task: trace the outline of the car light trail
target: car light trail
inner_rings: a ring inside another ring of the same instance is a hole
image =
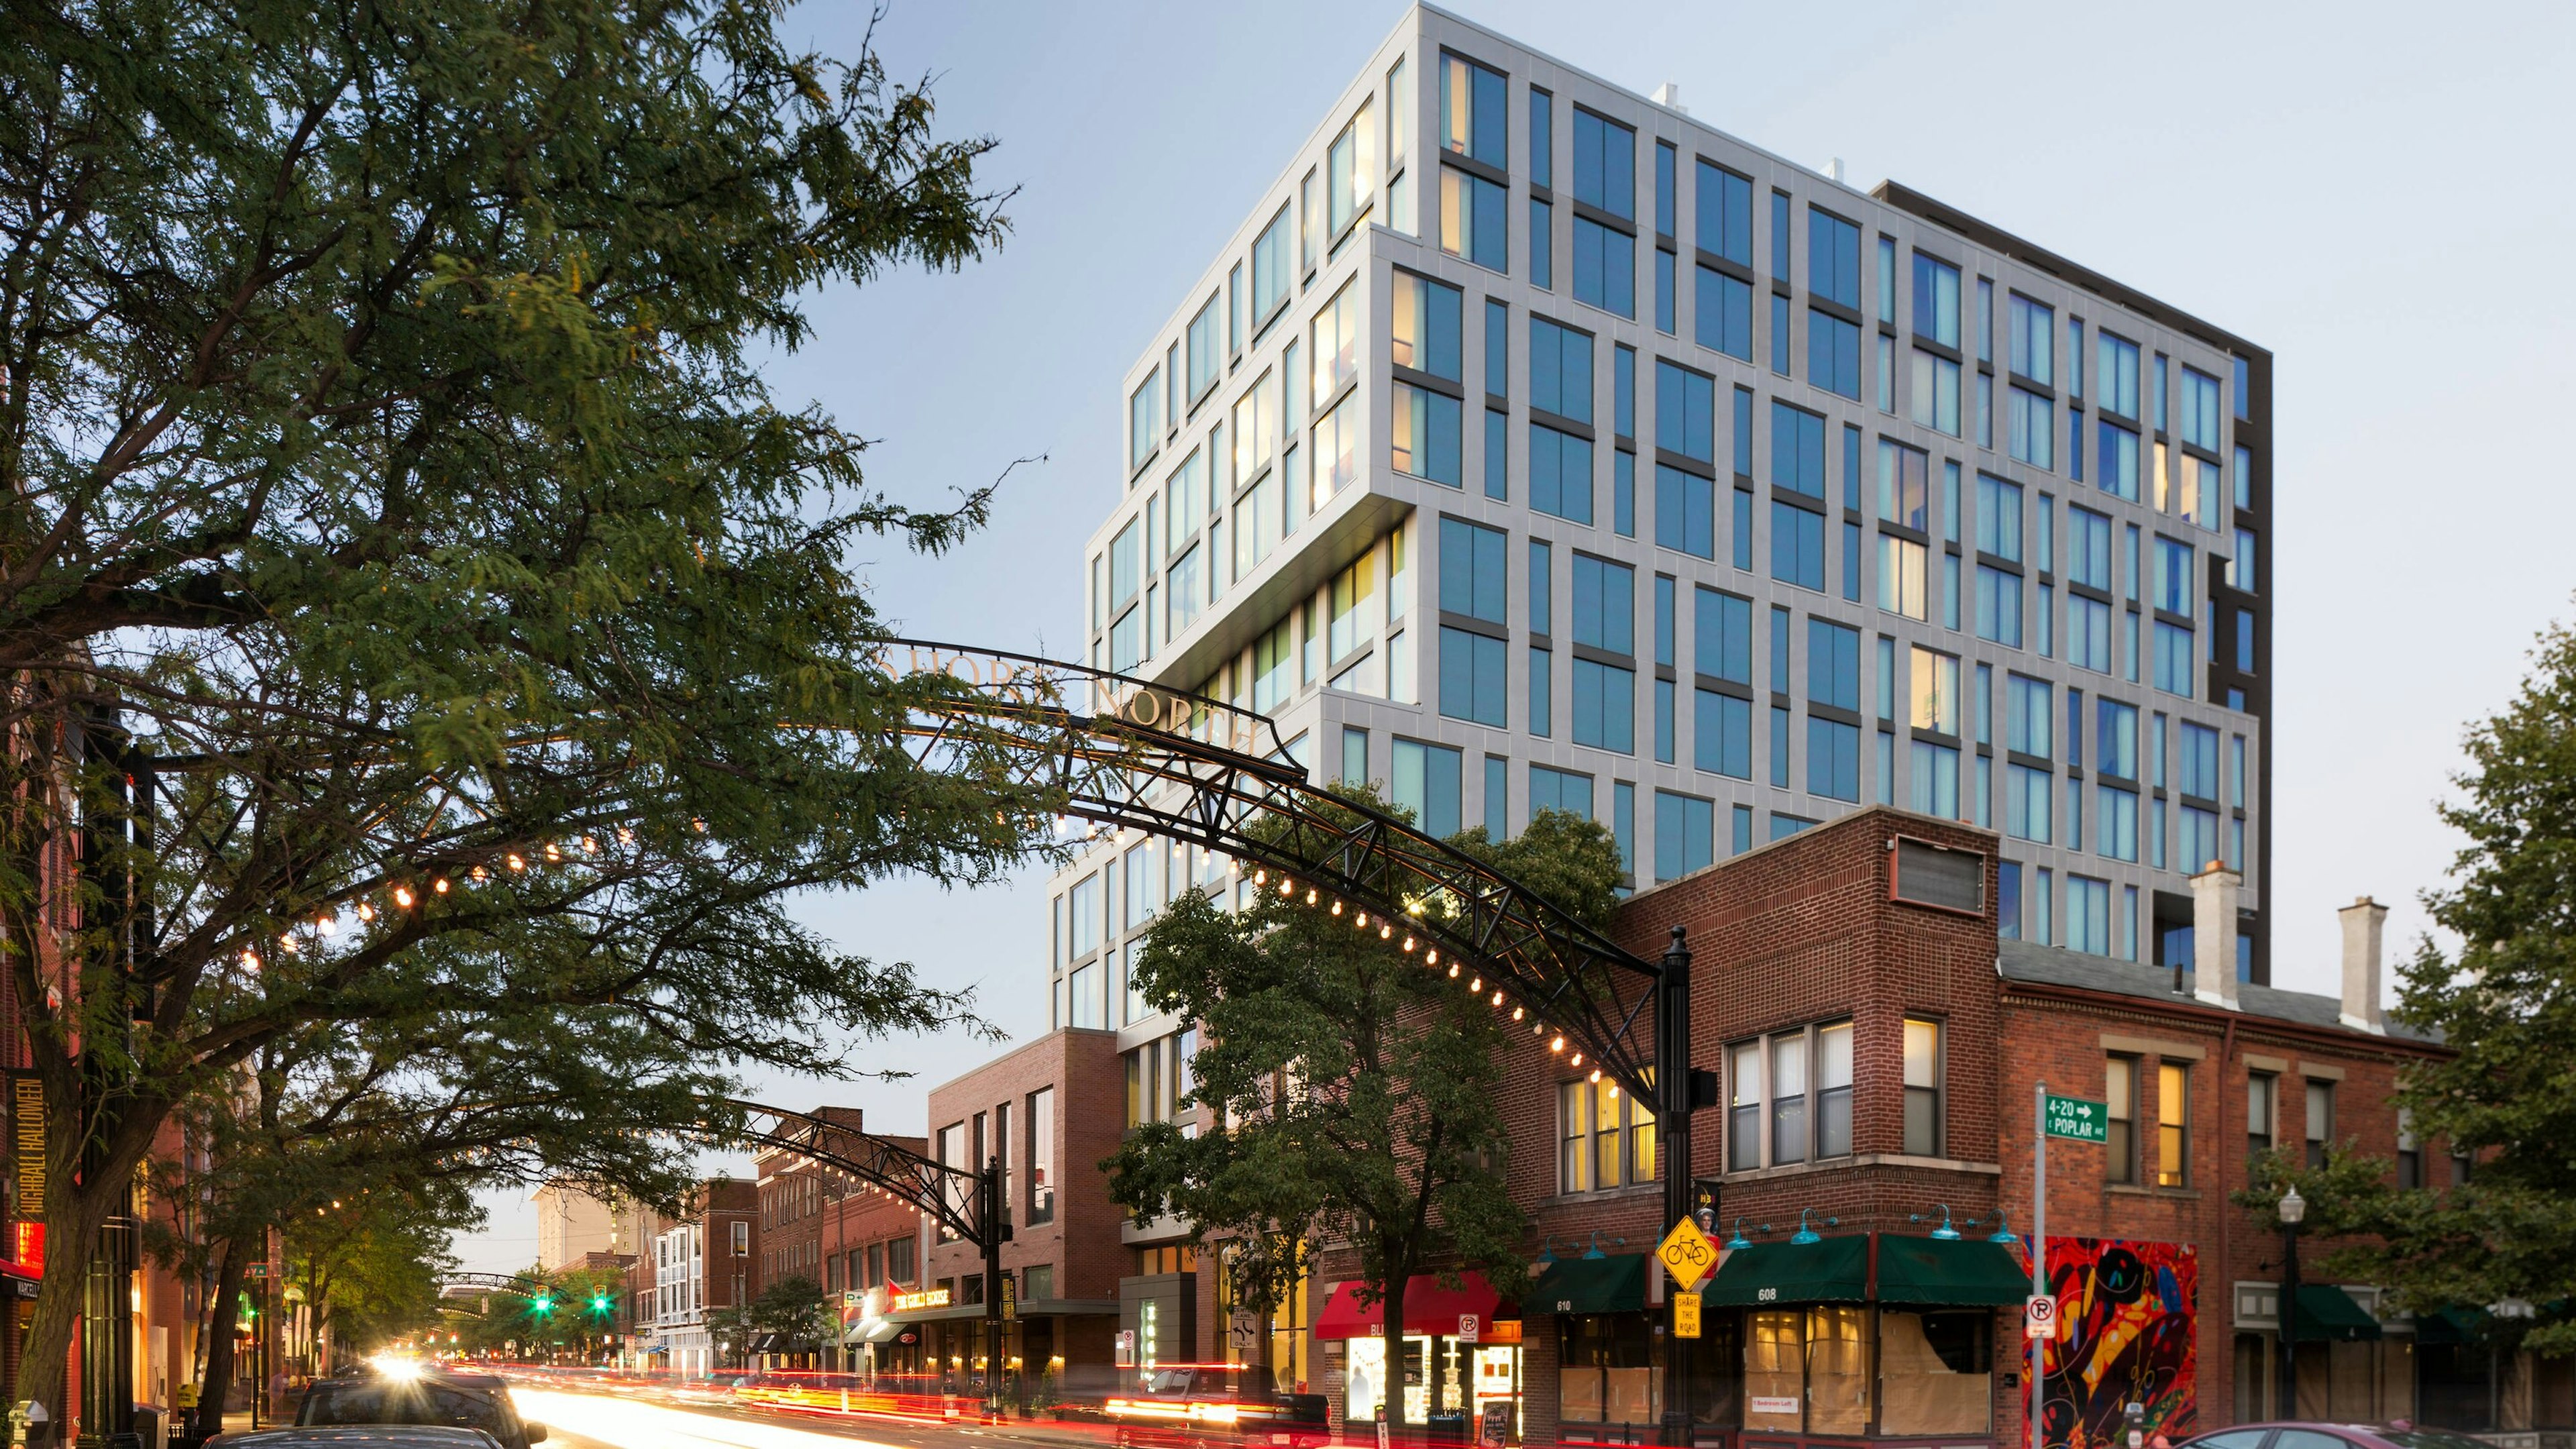
[[[828,1449],[899,1449],[895,1445],[839,1434],[829,1434],[686,1410],[631,1398],[567,1393],[514,1383],[511,1393],[523,1416],[582,1437],[626,1449]]]

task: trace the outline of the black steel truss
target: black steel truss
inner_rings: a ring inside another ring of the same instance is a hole
[[[928,1215],[958,1237],[983,1248],[988,1233],[980,1219],[977,1188],[981,1174],[972,1168],[945,1165],[890,1139],[806,1113],[735,1099],[723,1099],[723,1105],[741,1115],[741,1125],[720,1131],[708,1129],[704,1135],[723,1138],[729,1145],[749,1145],[790,1153],[877,1188]]]
[[[890,671],[945,674],[959,686],[949,704],[919,713],[909,733],[925,762],[947,743],[999,747],[1026,760],[1022,783],[1051,787],[1065,815],[1192,843],[1237,859],[1265,888],[1340,900],[1384,935],[1402,935],[1473,970],[1535,1036],[1563,1036],[1571,1051],[1650,1103],[1664,1100],[1653,1085],[1656,963],[1636,956],[1483,862],[1390,816],[1313,785],[1268,717],[1120,674],[1017,654],[925,641],[895,640],[882,657]]]

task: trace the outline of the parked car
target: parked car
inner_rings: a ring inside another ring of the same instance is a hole
[[[2199,1435],[2183,1442],[2177,1449],[2494,1449],[2488,1442],[2453,1431],[2418,1428],[2403,1420],[2384,1426],[2306,1421],[2285,1421],[2240,1425]]]
[[[483,1430],[447,1425],[405,1424],[354,1424],[286,1428],[217,1436],[207,1441],[208,1449],[499,1449],[499,1441]]]
[[[305,1398],[297,1421],[299,1427],[386,1426],[454,1426],[483,1432],[504,1449],[527,1449],[548,1437],[544,1425],[521,1421],[503,1378],[493,1374],[432,1371],[378,1372],[363,1376],[317,1381]]]

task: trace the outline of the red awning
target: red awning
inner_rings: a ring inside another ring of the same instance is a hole
[[[1462,1315],[1474,1315],[1487,1324],[1503,1317],[1517,1317],[1517,1308],[1502,1306],[1498,1293],[1479,1272],[1470,1271],[1455,1288],[1443,1287],[1438,1275],[1415,1275],[1407,1280],[1404,1307],[1405,1329],[1409,1335],[1456,1336]],[[1317,1339],[1332,1340],[1377,1336],[1383,1328],[1383,1301],[1371,1301],[1364,1306],[1357,1301],[1362,1284],[1354,1280],[1335,1286],[1315,1320],[1313,1331]]]

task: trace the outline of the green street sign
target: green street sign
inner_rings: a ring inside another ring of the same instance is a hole
[[[2047,1136],[2091,1143],[2106,1143],[2109,1120],[2106,1103],[2065,1096],[2049,1095],[2044,1098],[2044,1118]]]

